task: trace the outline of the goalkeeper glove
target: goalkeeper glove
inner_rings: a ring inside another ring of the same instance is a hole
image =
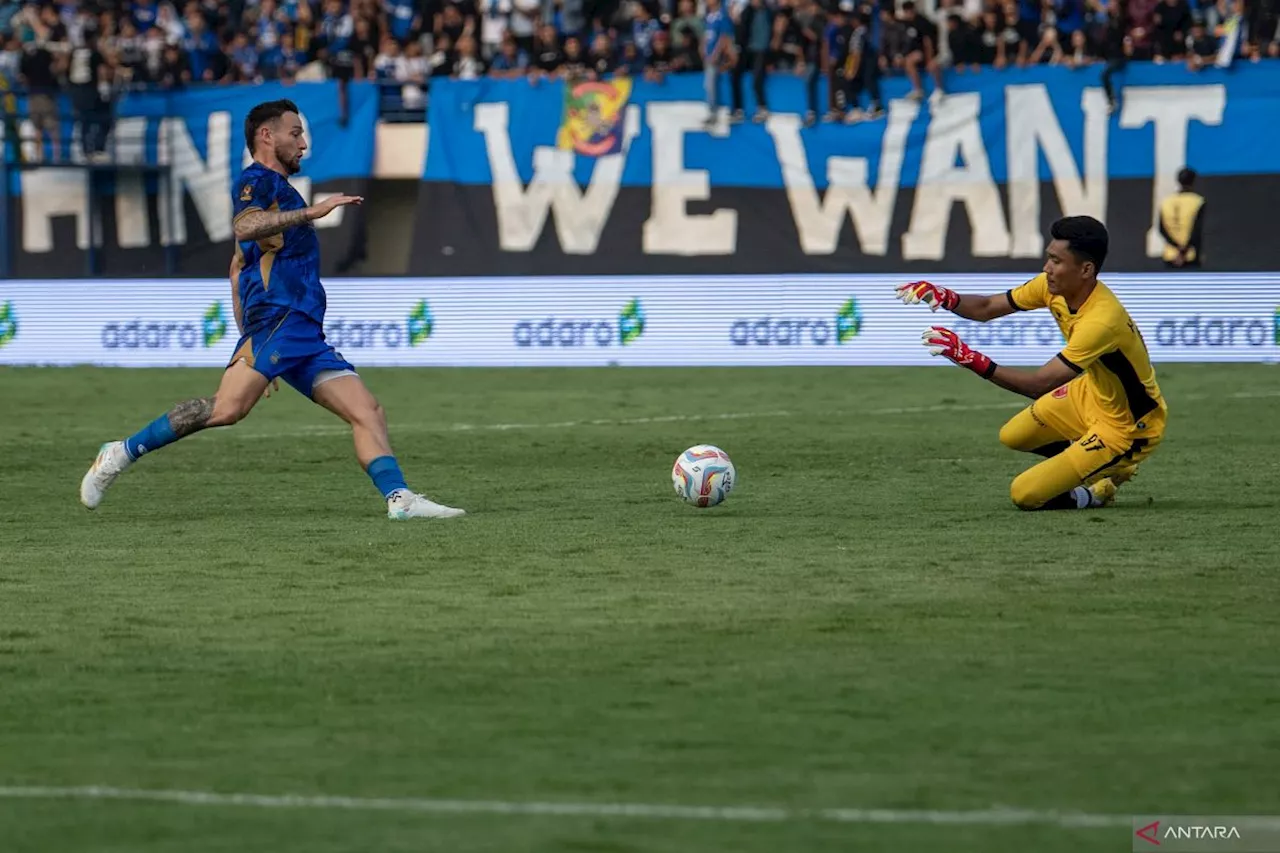
[[[954,311],[960,299],[959,295],[950,289],[936,285],[926,281],[918,281],[898,286],[895,290],[896,294],[905,304],[925,303],[934,311],[942,308],[948,311]]]
[[[988,357],[972,349],[966,344],[951,330],[938,326],[932,326],[922,334],[922,342],[934,356],[943,355],[956,364],[969,369],[986,379],[990,379],[997,365]]]

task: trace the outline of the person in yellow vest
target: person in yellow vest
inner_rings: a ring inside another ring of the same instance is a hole
[[[0,156],[4,157],[8,163],[17,164],[22,162],[22,150],[18,117],[17,112],[17,100],[10,80],[6,72],[0,71],[0,108],[4,130],[5,146],[0,151]]]
[[[1178,174],[1179,191],[1162,200],[1160,207],[1160,231],[1166,243],[1162,258],[1168,268],[1198,268],[1202,266],[1203,246],[1202,247],[1205,198],[1192,190],[1196,175],[1195,171],[1184,167]]]

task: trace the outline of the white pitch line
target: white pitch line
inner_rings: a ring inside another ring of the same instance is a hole
[[[623,426],[691,422],[703,422],[752,419],[866,415],[875,416],[997,410],[1021,408],[1028,404],[1021,402],[1003,402],[990,404],[966,405],[941,404],[925,406],[872,409],[859,412],[849,411],[809,413],[785,411],[731,413],[704,415],[674,415],[611,419],[593,419],[555,422],[505,423],[482,424],[460,423],[445,425],[397,424],[392,427],[392,433],[419,433],[498,432],[520,430],[560,430],[596,426]],[[333,424],[314,424],[273,432],[252,432],[221,428],[218,433],[245,440],[277,439],[290,436],[309,436],[348,435],[349,427]]]
[[[796,417],[798,413],[786,411],[771,411],[702,415],[674,415],[613,419],[591,419],[571,421],[531,423],[502,423],[484,424],[458,423],[446,425],[394,424],[391,428],[392,433],[450,433],[480,431],[538,430],[543,429],[559,430],[593,426],[624,426],[654,424]],[[287,436],[348,435],[350,427],[334,424],[316,424],[273,432],[243,432],[229,428],[219,429],[218,432],[240,439],[276,439]]]
[[[404,812],[411,813],[462,814],[687,820],[735,823],[776,823],[812,820],[850,824],[874,824],[1010,826],[1040,824],[1071,828],[1131,827],[1131,815],[1081,813],[1003,808],[961,811],[873,809],[806,809],[746,806],[691,806],[637,803],[552,802],[407,798],[372,798],[314,795],[274,795],[177,790],[152,790],[94,786],[72,787],[0,787],[0,799],[56,799],[160,802],[197,806]],[[1280,818],[1260,818],[1252,823],[1268,828],[1280,828]]]
[[[1268,391],[1244,391],[1232,393],[1230,397],[1239,399],[1264,398],[1280,397],[1280,390],[1272,390]]]
[[[943,412],[956,412],[983,411],[1020,408],[1025,408],[1030,402],[1006,402],[986,404],[941,404],[925,406],[884,408],[865,411],[863,414],[881,416],[911,414],[921,414]]]

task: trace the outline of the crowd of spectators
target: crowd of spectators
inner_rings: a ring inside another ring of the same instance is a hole
[[[176,89],[197,84],[333,78],[377,80],[409,110],[422,110],[431,78],[528,77],[592,78],[623,74],[659,79],[670,72],[705,72],[712,87],[719,73],[730,76],[735,118],[740,118],[742,79],[751,73],[761,102],[765,73],[806,75],[812,93],[820,76],[831,80],[832,100],[822,112],[845,112],[864,89],[871,94],[870,113],[879,112],[878,81],[899,73],[911,79],[913,97],[924,96],[923,73],[933,77],[935,96],[943,95],[945,75],[1045,63],[1076,67],[1105,62],[1112,71],[1128,61],[1185,62],[1194,69],[1215,62],[1226,41],[1228,53],[1253,60],[1280,56],[1280,0],[914,0],[690,0],[151,0],[0,0],[0,74],[11,87],[28,90],[30,118],[39,129],[54,121],[54,96],[66,91],[77,111],[88,116],[122,89],[141,86]],[[86,135],[98,133],[87,120]]]

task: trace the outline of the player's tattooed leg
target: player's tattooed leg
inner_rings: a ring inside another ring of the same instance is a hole
[[[213,414],[215,402],[215,397],[205,397],[192,399],[179,403],[172,408],[168,414],[170,425],[177,437],[183,437],[204,428]]]

